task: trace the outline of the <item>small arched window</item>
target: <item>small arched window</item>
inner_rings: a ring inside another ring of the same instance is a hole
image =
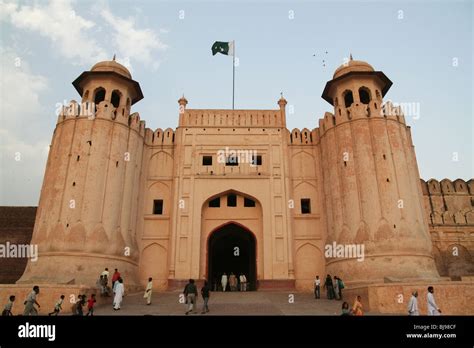
[[[351,106],[354,100],[353,97],[352,91],[348,90],[347,89],[344,93],[344,100],[345,106],[346,108]]]
[[[87,90],[83,95],[83,100],[87,100],[89,97],[89,90]]]
[[[111,101],[112,105],[116,108],[120,105],[121,94],[120,91],[116,90],[115,89],[112,93],[111,97]]]
[[[361,103],[365,104],[369,104],[369,103],[371,99],[370,90],[366,87],[363,87],[359,88],[359,96]]]
[[[334,103],[334,104],[337,108],[338,104],[338,99],[336,96]]]
[[[100,87],[95,90],[94,98],[94,102],[96,105],[96,106],[105,99],[105,89],[101,87]]]
[[[130,108],[130,104],[131,106],[130,102],[130,98],[127,98],[126,104],[127,108]]]
[[[376,91],[376,98],[379,99],[380,99],[380,93],[377,89]]]

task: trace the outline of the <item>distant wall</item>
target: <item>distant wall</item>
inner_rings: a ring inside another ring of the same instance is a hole
[[[427,181],[421,180],[421,184],[424,198],[424,203],[433,245],[433,252],[438,270],[441,276],[447,276],[456,278],[474,275],[474,179],[467,181],[460,179],[452,181],[448,179],[444,179],[440,181],[433,179]]]
[[[16,244],[29,244],[31,240],[35,219],[37,207],[0,207],[0,244],[5,245],[7,241]],[[21,276],[26,266],[27,260],[26,258],[10,258],[0,257],[0,284],[14,284]]]

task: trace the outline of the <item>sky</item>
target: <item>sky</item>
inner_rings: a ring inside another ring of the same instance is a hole
[[[178,100],[184,93],[189,109],[207,109],[232,108],[232,58],[219,54],[212,57],[211,46],[216,41],[235,41],[236,56],[235,105],[236,109],[276,109],[281,92],[287,100],[287,128],[314,129],[326,111],[332,112],[332,106],[321,98],[325,84],[350,54],[356,59],[368,62],[377,70],[383,71],[394,83],[384,100],[415,107],[420,112],[405,117],[411,127],[421,178],[469,179],[474,177],[473,68],[473,1],[199,1],[122,0],[76,1],[66,0],[24,1],[0,0],[0,205],[37,205],[41,188],[49,147],[56,122],[58,105],[81,99],[71,84],[75,78],[100,60],[109,60],[114,56],[130,69],[134,80],[140,83],[145,98],[132,107],[132,112],[138,112],[148,128],[176,128],[178,123]]]

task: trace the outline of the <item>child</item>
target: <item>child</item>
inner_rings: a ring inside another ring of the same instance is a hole
[[[61,295],[59,300],[56,303],[53,312],[52,312],[48,314],[49,316],[53,315],[57,316],[62,309],[62,305],[65,297],[64,295]]]
[[[90,315],[93,316],[94,308],[93,308],[96,301],[95,294],[92,294],[88,301],[87,308],[88,306],[88,314],[87,312],[86,316]]]
[[[16,296],[12,295],[9,298],[9,302],[5,305],[4,309],[2,312],[2,316],[13,316],[12,314],[12,310],[13,302],[15,301],[15,297]]]
[[[83,307],[85,304],[86,300],[86,296],[84,295],[78,295],[78,300],[75,305],[76,305],[75,309],[75,313],[73,313],[77,316],[83,316]]]

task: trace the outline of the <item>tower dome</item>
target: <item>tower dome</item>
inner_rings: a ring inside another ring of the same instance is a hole
[[[350,60],[337,68],[334,73],[332,80],[327,82],[321,97],[333,105],[336,98],[335,93],[337,94],[336,90],[338,86],[340,87],[345,84],[351,79],[366,78],[368,77],[373,80],[378,90],[380,90],[382,98],[387,93],[392,84],[389,78],[381,71],[375,71],[373,67],[366,62],[352,59],[352,55],[350,55]]]
[[[131,74],[127,68],[114,60],[110,60],[112,61],[104,61],[96,63],[91,69],[90,71],[105,72],[115,72],[121,75],[130,79],[131,79]]]
[[[97,62],[89,71],[83,72],[80,76],[73,81],[73,85],[81,96],[85,102],[89,99],[97,104],[107,96],[112,99],[113,90],[117,90],[122,97],[124,97],[123,101],[130,100],[131,106],[142,99],[143,95],[139,83],[133,80],[130,72],[125,66],[115,61],[115,55],[113,60]],[[116,97],[115,103],[109,99],[116,108],[119,104],[120,98]],[[104,91],[97,100],[97,93],[93,92],[99,89]],[[105,93],[105,89],[110,89],[109,94]]]
[[[375,70],[374,69],[371,65],[366,62],[357,60],[351,60],[337,68],[335,72],[334,71],[333,79],[335,79],[350,72],[356,71],[359,72],[372,72]]]

